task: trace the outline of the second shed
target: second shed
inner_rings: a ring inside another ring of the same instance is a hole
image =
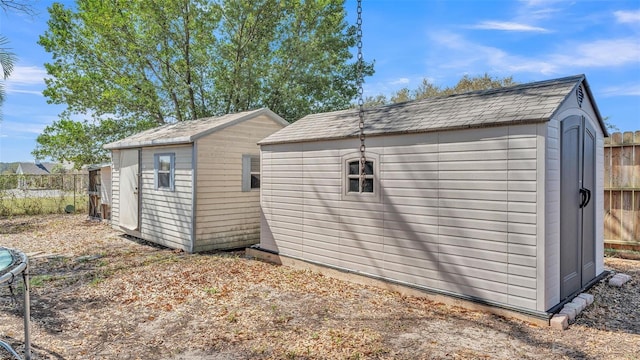
[[[104,146],[112,152],[112,205],[111,222],[114,227],[136,237],[166,246],[191,252],[244,247],[259,242],[259,218],[260,164],[258,141],[286,126],[287,122],[270,110],[263,109],[170,124],[136,134]]]
[[[547,318],[552,311],[593,282],[603,273],[603,138],[608,135],[585,77],[581,75],[517,86],[428,99],[369,109],[365,111],[366,157],[364,182],[359,182],[360,166],[358,111],[350,110],[310,115],[261,141],[262,167],[261,205],[263,213],[259,250],[425,290]]]

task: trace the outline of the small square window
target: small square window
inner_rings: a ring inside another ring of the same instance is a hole
[[[349,161],[347,165],[348,167],[348,188],[347,192],[352,193],[374,193],[374,165],[373,161],[365,161],[364,172],[364,179],[362,182],[362,188],[360,182],[360,160]]]
[[[155,182],[155,189],[158,190],[162,189],[167,190],[174,191],[175,160],[175,154],[171,153],[171,154],[154,154]]]

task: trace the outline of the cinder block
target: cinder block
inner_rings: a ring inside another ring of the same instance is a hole
[[[568,328],[568,326],[569,316],[565,314],[556,314],[551,318],[550,322],[550,326],[555,329],[562,330],[564,330]]]
[[[580,307],[580,312],[584,310],[587,306],[587,301],[579,297],[575,297],[571,302],[571,303],[576,305]]]
[[[592,304],[594,301],[594,296],[590,294],[586,293],[582,293],[578,295],[578,297],[583,299],[587,302],[587,306]]]
[[[568,316],[568,320],[572,323],[575,319],[577,315],[577,312],[575,308],[569,308],[565,306],[560,310],[559,314],[563,314]]]
[[[570,308],[575,309],[576,313],[576,317],[582,310],[581,305],[570,302],[566,304],[565,304],[563,308]]]
[[[631,280],[631,276],[627,274],[618,273],[611,278],[609,280],[609,285],[611,286],[620,287],[625,283]]]

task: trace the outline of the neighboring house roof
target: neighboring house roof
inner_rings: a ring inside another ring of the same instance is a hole
[[[537,122],[548,121],[567,97],[571,95],[580,84],[584,84],[585,91],[595,110],[604,133],[608,135],[584,75],[577,75],[569,77],[514,86],[425,99],[365,109],[364,113],[365,125],[364,131],[366,135],[375,135],[423,132]],[[259,142],[260,145],[283,143],[336,139],[359,136],[359,120],[357,108],[339,111],[308,115],[285,128],[278,131]]]
[[[29,175],[46,175],[51,174],[54,166],[58,164],[54,163],[40,163],[20,162],[16,170],[16,174]]]
[[[220,116],[180,122],[165,125],[138,133],[118,141],[104,145],[104,148],[109,150],[125,148],[192,143],[197,139],[227,127],[255,117],[261,115],[265,115],[269,117],[273,120],[285,126],[289,123],[273,112],[266,108],[255,110]]]

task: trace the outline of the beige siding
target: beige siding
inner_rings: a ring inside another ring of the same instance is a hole
[[[242,192],[242,155],[259,155],[259,148],[257,142],[283,127],[264,115],[220,130],[197,140],[195,145],[197,153],[196,228],[196,238],[194,251],[235,248],[248,246],[259,242],[260,223],[259,190],[254,190],[247,192]]]
[[[110,221],[113,228],[119,229],[119,223],[120,189],[119,182],[120,170],[120,165],[119,161],[120,157],[120,151],[115,149],[112,153],[112,170],[111,174],[112,178],[112,189],[111,219]]]
[[[262,205],[264,213],[262,246],[279,253],[408,283],[480,298],[523,308],[536,308],[538,270],[536,261],[538,226],[537,205],[538,134],[536,124],[447,132],[368,138],[367,143],[368,156],[378,163],[378,197],[352,197],[343,195],[343,166],[346,158],[357,155],[358,142],[349,140],[312,143],[263,146],[263,182]]]
[[[142,149],[142,182],[141,187],[142,195],[140,229],[141,237],[146,240],[170,247],[190,251],[191,247],[192,201],[192,144],[180,146],[149,147]],[[161,190],[155,190],[154,154],[175,153],[175,191]]]

